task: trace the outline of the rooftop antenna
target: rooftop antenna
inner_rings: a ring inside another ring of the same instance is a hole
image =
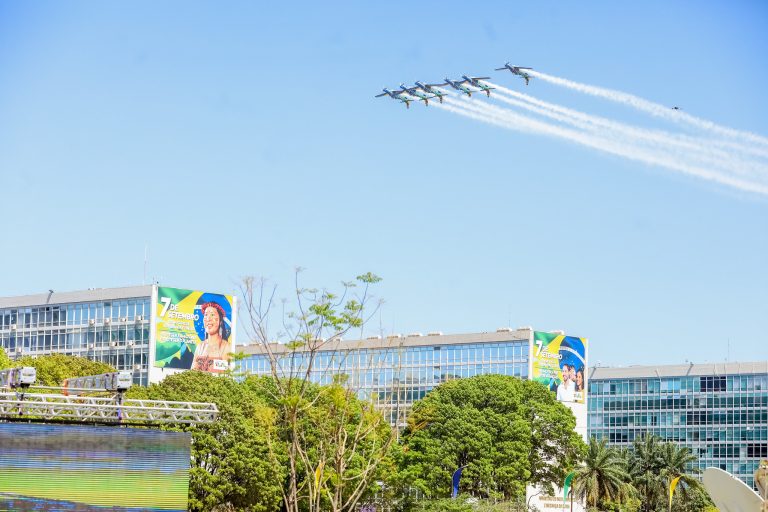
[[[145,243],[144,261],[142,285],[146,284],[147,275],[148,255],[148,244]]]

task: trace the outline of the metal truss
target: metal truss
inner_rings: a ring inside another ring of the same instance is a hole
[[[216,420],[218,413],[216,405],[212,403],[184,402],[148,400],[122,400],[120,396],[110,398],[104,397],[69,396],[48,394],[0,392],[0,419],[11,420],[53,420],[90,423],[113,424],[135,423],[168,424],[197,424],[210,423]]]

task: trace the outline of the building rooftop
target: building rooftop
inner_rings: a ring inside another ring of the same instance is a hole
[[[388,337],[372,337],[361,340],[331,340],[323,344],[321,351],[334,351],[369,349],[380,349],[442,345],[450,345],[470,343],[488,343],[512,341],[527,341],[530,337],[532,329],[528,327],[514,329],[500,329],[495,332],[474,333],[466,334],[454,334],[430,333],[426,335],[417,334],[401,335],[392,335]],[[265,348],[258,343],[248,345],[240,345],[235,348],[237,352],[247,354],[265,354]],[[273,353],[280,353],[288,351],[285,344],[274,343],[269,345]]]
[[[767,361],[749,362],[692,363],[669,365],[610,367],[592,367],[589,372],[589,379],[596,380],[634,378],[648,378],[694,376],[716,376],[750,374],[768,374],[768,359]]]
[[[10,297],[0,297],[0,308],[24,307],[46,305],[52,305],[70,303],[98,301],[105,301],[128,298],[139,297],[147,297],[151,295],[152,291],[152,285],[141,285],[139,286],[134,286],[114,288],[97,288],[79,291],[63,292],[49,291],[38,294]]]

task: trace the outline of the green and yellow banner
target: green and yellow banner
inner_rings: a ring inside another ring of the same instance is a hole
[[[191,369],[217,373],[228,370],[234,343],[233,328],[233,296],[198,291],[164,287],[159,287],[155,313],[155,366],[162,368]]]

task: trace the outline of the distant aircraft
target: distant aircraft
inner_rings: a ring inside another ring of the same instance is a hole
[[[521,70],[528,70],[533,68],[528,67],[512,66],[507,62],[504,67],[500,68],[496,68],[495,70],[508,70],[514,74],[519,76],[523,78],[528,86],[531,76],[527,73]]]
[[[441,86],[446,84],[443,83],[439,84],[425,84],[420,81],[415,82],[415,86],[420,89],[429,94],[433,94],[434,96],[438,98],[440,103],[443,103],[443,97],[447,95],[435,87]]]
[[[424,94],[419,92],[419,87],[407,87],[401,83],[399,87],[403,90],[401,92],[412,96],[418,98],[419,101],[424,101],[426,107],[428,105],[428,100],[436,97],[436,95],[430,96]],[[442,98],[440,98],[441,104],[442,102]]]
[[[489,80],[491,77],[469,77],[466,75],[462,75],[466,82],[467,82],[473,86],[479,88],[481,91],[486,92],[487,96],[490,97],[490,90],[496,89],[480,82],[480,80]]]
[[[375,96],[376,98],[386,96],[388,96],[393,99],[396,99],[406,104],[406,108],[409,108],[410,102],[414,99],[407,97],[405,91],[391,91],[385,87],[382,93]]]
[[[674,106],[670,108],[673,110],[681,110],[681,108],[677,106]]]
[[[445,77],[445,82],[442,84],[435,84],[439,86],[442,85],[448,85],[461,92],[471,97],[472,92],[477,92],[467,87],[462,85],[468,81],[466,80],[455,81]]]

